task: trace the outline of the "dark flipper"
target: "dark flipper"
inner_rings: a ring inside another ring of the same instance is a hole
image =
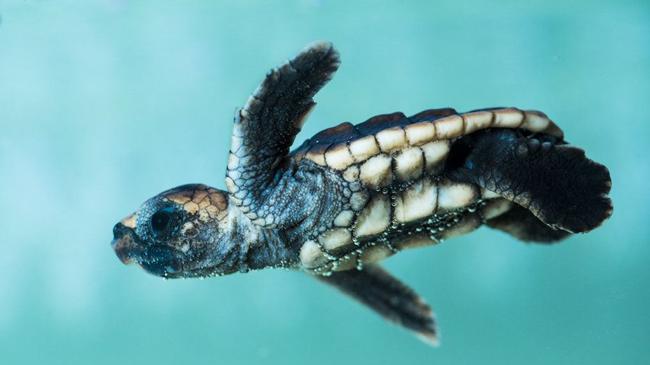
[[[330,79],[339,66],[338,53],[330,43],[316,43],[306,48],[293,59],[270,72],[244,107],[236,114],[226,181],[228,189],[235,199],[235,203],[249,211],[251,207],[263,197],[257,196],[265,191],[264,187],[271,185],[276,172],[286,163],[289,149],[301,127],[306,115],[315,104],[312,98]]]
[[[551,243],[558,241],[568,236],[570,233],[566,231],[554,229],[542,222],[529,211],[521,206],[516,205],[507,212],[494,218],[487,220],[486,224],[492,228],[498,229],[510,234],[520,240],[528,242]]]
[[[473,183],[501,195],[527,209],[541,221],[555,229],[561,229],[572,233],[589,231],[595,228],[611,215],[612,209],[611,201],[607,195],[611,186],[610,176],[606,167],[587,158],[583,150],[572,146],[547,135],[537,135],[527,136],[516,130],[494,129],[480,132],[464,137],[454,143],[447,168],[448,176],[454,180]]]
[[[335,287],[371,308],[390,321],[416,332],[419,337],[431,345],[437,345],[437,337],[433,315],[429,306],[411,289],[404,284],[376,265],[368,265],[361,271],[354,270],[335,272],[330,276],[318,276],[318,279]]]

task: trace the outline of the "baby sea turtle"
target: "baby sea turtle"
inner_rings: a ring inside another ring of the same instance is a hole
[[[449,108],[427,110],[409,117],[399,112],[376,116],[360,124],[343,123],[320,132],[290,153],[290,147],[314,104],[313,96],[328,82],[339,66],[339,55],[330,43],[316,43],[303,50],[293,59],[271,71],[235,117],[226,175],[227,192],[199,184],[178,186],[146,201],[139,210],[115,225],[112,246],[122,263],[135,262],[152,274],[168,278],[210,277],[271,267],[282,267],[306,272],[354,297],[389,320],[408,328],[430,343],[436,343],[437,334],[431,308],[412,290],[380,267],[378,261],[406,249],[436,244],[445,239],[473,231],[483,224],[506,232],[523,241],[549,243],[595,228],[611,215],[612,207],[608,194],[611,184],[608,168],[585,157],[584,151],[565,142],[562,130],[541,112],[514,108],[490,108],[461,113]]]

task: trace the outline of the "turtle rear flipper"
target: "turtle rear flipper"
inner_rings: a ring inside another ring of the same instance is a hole
[[[549,243],[554,243],[567,237],[570,233],[564,230],[555,229],[545,224],[528,210],[518,205],[515,205],[506,212],[494,218],[486,220],[486,224],[491,228],[498,229],[510,234],[518,239],[526,242]]]
[[[322,281],[335,287],[376,311],[385,318],[416,333],[424,341],[432,345],[437,345],[437,335],[432,311],[422,298],[411,289],[377,265],[366,265],[362,271],[353,270],[333,272],[330,276],[316,276]]]
[[[527,209],[542,222],[552,228],[574,233],[590,231],[598,226],[611,215],[612,209],[611,201],[607,195],[611,186],[610,176],[606,167],[587,158],[584,151],[548,135],[524,135],[521,131],[501,129],[492,129],[472,134],[460,139],[453,144],[447,167],[447,175],[453,180],[473,183],[516,203]]]

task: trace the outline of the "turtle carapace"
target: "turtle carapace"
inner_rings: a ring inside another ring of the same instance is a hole
[[[584,151],[565,142],[562,130],[542,112],[515,108],[490,108],[461,113],[449,108],[427,110],[408,117],[400,112],[375,116],[360,124],[343,123],[320,132],[293,151],[289,150],[314,104],[313,96],[328,82],[339,66],[339,55],[330,43],[316,43],[303,50],[293,59],[268,73],[260,86],[235,116],[225,182],[227,192],[199,184],[179,186],[147,200],[139,210],[115,225],[112,246],[123,263],[136,263],[150,273],[167,278],[207,277],[272,267],[289,268],[304,272],[347,293],[395,323],[408,328],[432,344],[438,337],[430,308],[415,292],[380,267],[379,261],[406,249],[437,244],[445,239],[470,232],[483,225],[506,232],[525,242],[549,243],[596,228],[613,212],[608,194],[611,184],[608,168],[587,158]]]

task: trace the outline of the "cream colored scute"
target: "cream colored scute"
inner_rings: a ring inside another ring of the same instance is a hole
[[[522,128],[525,128],[533,132],[540,132],[545,130],[549,125],[550,121],[543,113],[535,111],[525,111],[525,119]]]
[[[386,153],[401,149],[407,146],[406,136],[404,130],[399,127],[395,127],[382,130],[376,134],[376,138],[379,144],[381,150]]]
[[[508,128],[517,128],[521,125],[524,120],[524,113],[520,110],[513,108],[506,109],[500,109],[494,111],[494,120],[493,127]]]
[[[359,167],[356,165],[352,165],[345,170],[343,174],[344,179],[349,182],[353,182],[358,180],[359,178]]]
[[[308,159],[322,166],[326,165],[325,161],[325,157],[324,154],[320,153],[315,153],[310,151],[304,156]]]
[[[370,135],[356,140],[351,142],[349,146],[351,152],[354,158],[358,162],[362,162],[367,160],[367,159],[380,153],[379,147],[376,142],[374,136]]]
[[[411,124],[405,127],[405,131],[407,139],[409,144],[413,146],[419,145],[430,141],[435,138],[435,128],[433,123],[429,122],[419,122],[417,123]]]
[[[355,211],[359,211],[364,208],[369,198],[369,194],[367,192],[363,191],[359,191],[352,194],[350,198],[350,204],[351,208]]]
[[[392,255],[392,251],[386,246],[372,246],[367,249],[362,253],[360,257],[361,261],[365,264],[374,263],[384,259]]]
[[[482,207],[481,212],[483,218],[487,220],[497,217],[505,213],[512,208],[512,203],[506,199],[500,198],[492,199],[486,202],[485,206]]]
[[[462,116],[465,120],[466,130],[466,134],[490,127],[493,119],[493,113],[489,111],[480,111],[476,112],[467,113]]]
[[[388,155],[380,154],[369,159],[361,165],[360,172],[360,178],[365,184],[372,188],[380,187],[388,184],[392,181],[391,166],[391,159]]]
[[[420,148],[424,151],[425,163],[426,169],[430,171],[433,168],[439,165],[446,157],[449,152],[449,141],[435,141],[422,145]]]
[[[448,181],[441,184],[438,188],[438,205],[439,209],[452,209],[464,207],[474,202],[477,197],[477,189],[471,185],[459,183],[453,183]]]
[[[423,153],[421,149],[417,147],[412,147],[404,150],[395,157],[396,163],[396,173],[399,179],[403,181],[413,180],[421,175],[424,161],[423,160]]]
[[[440,237],[446,239],[466,234],[478,228],[481,223],[478,217],[474,215],[470,215],[465,217],[459,222],[449,229],[445,230],[441,233]]]
[[[395,219],[400,222],[409,222],[427,217],[435,212],[437,194],[436,185],[429,179],[419,181],[407,190],[397,199],[395,209]]]
[[[310,268],[314,268],[321,265],[321,264],[325,263],[326,259],[316,242],[310,240],[304,243],[301,248],[300,253],[300,260],[303,267]]]
[[[453,138],[461,135],[463,131],[463,119],[458,115],[453,115],[446,117],[442,118],[435,121],[436,134],[436,138],[440,140]]]
[[[337,170],[343,170],[355,162],[350,152],[345,144],[342,144],[328,150],[325,154],[325,160],[327,165]]]
[[[350,231],[344,228],[337,228],[335,229],[331,229],[322,234],[319,238],[319,241],[323,246],[326,250],[333,250],[338,248],[352,243],[352,239]]]
[[[354,217],[354,212],[350,210],[342,210],[337,216],[334,221],[334,224],[339,227],[346,227],[350,226]]]
[[[365,209],[359,215],[355,231],[355,236],[359,237],[379,234],[388,228],[390,221],[390,205],[386,196],[382,195],[376,195],[371,201]]]

